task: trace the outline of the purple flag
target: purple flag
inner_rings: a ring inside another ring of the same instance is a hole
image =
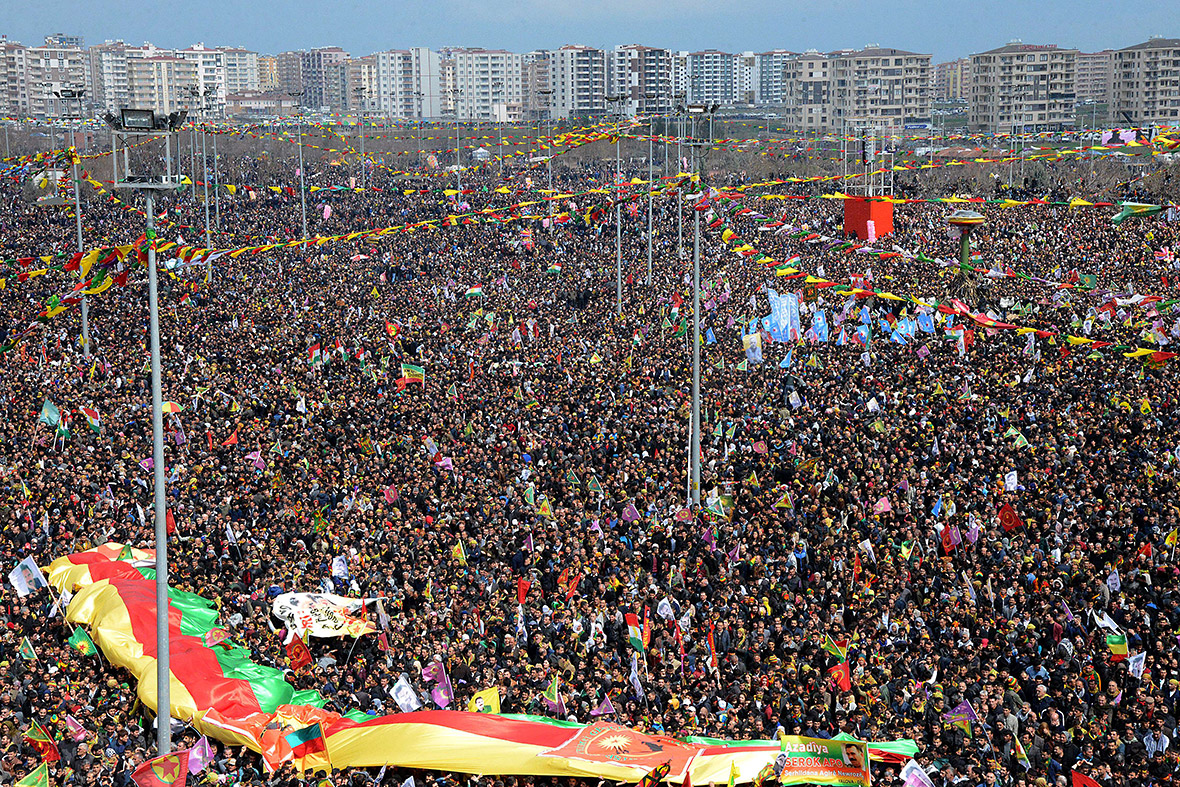
[[[600,716],[615,714],[616,711],[612,704],[608,695],[604,697],[603,701],[597,707],[590,711],[591,716],[599,717]]]
[[[524,549],[530,552],[534,552],[534,542],[532,533],[530,531],[527,536],[524,543]]]
[[[633,502],[629,502],[622,513],[622,519],[627,522],[633,522],[640,519],[640,515]]]
[[[189,750],[188,764],[189,774],[196,775],[203,771],[213,759],[213,753],[206,736],[202,736],[198,742]]]
[[[731,562],[737,562],[740,558],[740,543],[739,541],[727,555],[728,560]]]
[[[439,707],[444,709],[454,701],[453,688],[445,669],[444,665],[438,662],[432,662],[422,669],[422,676],[424,680],[437,682],[435,686],[431,691],[431,698]]]

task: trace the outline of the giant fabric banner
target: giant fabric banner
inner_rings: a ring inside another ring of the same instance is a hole
[[[222,636],[206,636],[218,625],[215,604],[190,593],[169,589],[171,715],[213,738],[260,752],[272,769],[289,760],[302,769],[393,766],[478,774],[554,776],[636,781],[655,765],[670,762],[669,782],[727,782],[733,770],[736,783],[749,783],[781,757],[785,779],[791,773],[817,773],[834,780],[812,782],[849,787],[863,784],[850,778],[864,742],[828,742],[832,755],[804,748],[797,763],[778,741],[731,741],[703,738],[678,739],[647,734],[605,721],[586,725],[546,718],[456,711],[418,711],[378,717],[352,710],[343,715],[323,709],[324,700],[316,690],[295,690],[280,670],[252,663],[250,650]],[[94,550],[57,559],[45,574],[58,590],[74,592],[66,613],[69,621],[85,627],[111,664],[128,670],[138,681],[138,695],[147,708],[157,709],[155,583],[132,564],[146,560],[145,553],[112,543]],[[319,723],[327,749],[297,757],[287,736]],[[869,745],[868,756],[900,764],[917,752],[912,741]],[[845,765],[835,760],[847,754]]]
[[[864,742],[849,740],[834,740],[787,736],[782,739],[782,752],[776,761],[775,770],[780,773],[780,783],[787,785],[830,785],[834,787],[869,787],[869,761],[867,746]]]
[[[358,636],[374,632],[375,628],[363,618],[364,604],[362,600],[329,594],[317,593],[286,593],[277,597],[272,604],[272,613],[300,636],[306,633],[316,637]]]

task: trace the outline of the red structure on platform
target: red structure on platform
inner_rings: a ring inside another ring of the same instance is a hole
[[[878,238],[893,234],[893,203],[861,197],[851,197],[844,200],[844,232],[846,236],[854,234],[862,241],[869,241],[869,222],[873,221],[874,237]]]

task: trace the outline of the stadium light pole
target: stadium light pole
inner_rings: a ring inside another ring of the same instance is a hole
[[[77,240],[77,252],[84,253],[83,236],[82,206],[80,199],[80,177],[78,167],[76,129],[71,129],[72,146],[74,150],[71,160]],[[89,328],[88,300],[84,290],[81,297],[81,318],[83,353],[84,357],[89,357],[91,353],[90,346],[91,340]],[[85,90],[79,87],[62,89],[53,93],[61,102],[64,110],[66,101],[76,100],[78,104],[78,118],[82,119],[82,102]]]
[[[103,119],[112,129],[112,172],[114,189],[140,192],[144,196],[146,221],[145,236],[148,247],[148,286],[152,414],[152,441],[156,585],[157,735],[157,755],[165,755],[171,752],[170,709],[170,646],[168,604],[168,544],[166,483],[164,469],[162,370],[159,332],[158,277],[155,241],[154,193],[179,190],[182,179],[179,169],[173,173],[171,152],[172,138],[176,134],[179,153],[178,129],[183,126],[187,113],[182,111],[159,117],[151,110],[121,109],[118,117],[108,112]],[[164,137],[165,153],[162,172],[131,173],[129,157],[123,159],[123,176],[119,175],[119,146],[121,140],[126,154],[128,136]]]
[[[306,195],[304,167],[304,162],[302,150],[302,106],[301,99],[305,91],[297,91],[289,94],[292,98],[298,99],[297,116],[297,129],[299,169],[301,204],[302,220],[302,237],[305,241],[308,237],[307,226]]]
[[[606,97],[607,101],[615,105],[616,121],[616,173],[614,194],[616,219],[616,275],[617,297],[617,315],[622,316],[622,278],[621,271],[622,267],[621,252],[621,204],[620,197],[622,192],[621,173],[620,132],[621,121],[623,116],[622,103],[626,96],[621,94]]]
[[[547,201],[549,206],[548,213],[549,213],[550,225],[552,228],[553,205],[552,153],[553,146],[548,138],[550,131],[550,124],[552,112],[552,97],[555,90],[546,88],[547,89],[540,89],[538,93],[546,97],[545,104],[545,138],[548,150],[546,156],[548,188],[549,192]]]
[[[690,442],[691,458],[691,479],[690,484],[692,504],[700,505],[701,472],[700,459],[701,450],[700,427],[701,391],[700,380],[700,348],[701,344],[700,321],[700,212],[694,204],[693,281],[693,314],[692,393],[691,438]],[[708,153],[708,146],[694,139],[691,144],[693,148],[699,148],[699,154],[694,156],[694,162],[698,168],[696,172],[698,187],[703,185],[699,178],[701,166]],[[690,112],[708,112],[708,106],[689,107]]]
[[[365,128],[367,111],[366,94],[366,88],[363,86],[357,86],[354,91],[359,103],[360,113],[360,128],[359,132],[360,142],[360,164],[361,172],[360,185],[363,190],[365,187],[366,176],[365,147]]]
[[[507,110],[505,102],[501,101],[500,105],[504,107],[504,118],[495,117],[498,130],[498,146],[499,174],[501,181],[503,178],[504,165],[503,156],[503,125],[507,115]],[[502,80],[496,80],[492,82],[493,98],[500,97],[502,99],[504,83]]]
[[[648,185],[648,205],[647,218],[648,222],[647,235],[647,257],[648,267],[647,284],[650,288],[652,283],[653,257],[653,241],[652,237],[653,227],[652,213],[653,209],[653,197],[654,173],[653,166],[654,144],[654,115],[649,121],[649,145],[648,168],[649,172]],[[657,95],[653,93],[646,93],[643,97],[649,101],[656,99]]]

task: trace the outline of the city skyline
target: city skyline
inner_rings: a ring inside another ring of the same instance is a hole
[[[0,17],[0,34],[29,45],[56,31],[83,37],[88,45],[121,39],[131,45],[149,41],[163,47],[182,47],[200,41],[217,46],[240,46],[263,54],[336,45],[356,55],[407,47],[481,47],[521,52],[579,43],[598,48],[635,43],[675,50],[768,51],[781,48],[794,51],[856,49],[872,42],[931,55],[935,63],[985,51],[1014,39],[1090,51],[1127,47],[1156,35],[1167,35],[1174,4],[1158,0],[1118,6],[1092,1],[1045,0],[1027,8],[1004,3],[1002,19],[995,18],[1001,6],[992,2],[954,9],[955,18],[948,23],[947,5],[927,0],[910,0],[889,6],[893,13],[880,14],[881,4],[860,0],[841,0],[818,7],[808,3],[756,0],[735,8],[697,0],[630,3],[608,0],[566,8],[525,0],[508,9],[473,0],[409,1],[395,8],[342,4],[330,15],[318,16],[314,4],[301,0],[255,5],[216,1],[195,6],[99,0],[86,4],[47,1]],[[307,14],[308,25],[276,26],[272,20],[297,18]]]

